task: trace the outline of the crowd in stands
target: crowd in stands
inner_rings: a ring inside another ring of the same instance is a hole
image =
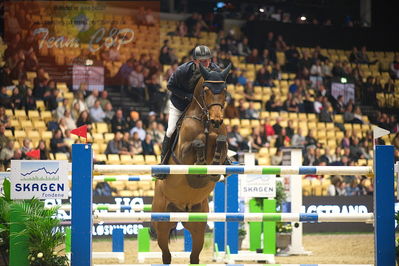
[[[346,128],[345,123],[362,125],[367,124],[359,104],[377,107],[377,93],[389,93],[395,90],[394,80],[399,78],[399,56],[390,65],[390,78],[384,86],[379,79],[364,75],[362,65],[377,65],[377,61],[367,57],[367,47],[354,48],[348,60],[333,60],[317,46],[311,53],[299,50],[295,45],[286,43],[283,35],[270,32],[265,39],[262,51],[251,47],[244,35],[240,40],[230,33],[219,31],[217,38],[217,44],[213,59],[222,69],[232,62],[233,69],[227,80],[228,85],[244,87],[244,98],[235,99],[233,94],[228,95],[225,119],[258,120],[259,124],[252,127],[250,134],[243,136],[238,125],[227,125],[229,149],[239,152],[249,151],[258,152],[265,148],[274,151],[269,161],[274,165],[282,164],[282,147],[292,146],[303,147],[304,165],[333,165],[346,166],[358,164],[372,159],[373,140],[371,131],[359,136],[358,132]],[[81,83],[79,89],[75,91],[73,99],[64,97],[64,92],[59,89],[57,83],[39,63],[37,42],[30,30],[23,39],[16,24],[9,28],[15,32],[13,39],[8,42],[4,55],[5,64],[0,72],[0,160],[4,168],[8,168],[11,159],[26,158],[26,153],[35,148],[40,149],[40,159],[50,159],[52,154],[64,153],[70,155],[70,144],[79,140],[72,137],[70,131],[86,124],[89,131],[94,133],[96,123],[106,123],[114,136],[106,145],[105,154],[132,155],[157,155],[161,145],[168,119],[165,106],[168,95],[160,84],[168,79],[180,64],[189,60],[190,50],[187,57],[179,58],[166,39],[157,58],[152,55],[143,54],[138,58],[132,57],[121,63],[119,70],[108,82],[120,84],[125,92],[138,102],[146,102],[152,111],[147,114],[115,108],[109,99],[107,90],[89,89],[87,83]],[[48,130],[53,132],[50,141],[40,140],[34,144],[28,135],[19,146],[5,133],[16,129],[10,122],[12,118],[6,114],[6,109],[32,111],[50,111],[53,118],[47,124]],[[262,112],[280,112],[314,114],[318,122],[333,123],[344,135],[333,151],[326,143],[320,142],[314,128],[304,129],[294,120],[282,121],[280,117],[262,117]],[[334,195],[354,195],[372,193],[372,188],[363,184],[370,180],[361,177],[352,177],[348,179],[334,179],[329,194]],[[214,29],[200,14],[195,13],[167,34],[173,36],[199,38],[202,31]],[[370,117],[370,122],[390,130],[395,135],[391,142],[397,148],[395,156],[399,161],[399,124],[397,116],[378,111],[375,117]],[[289,81],[284,100],[272,92],[267,102],[260,99],[255,91],[256,87],[275,88],[277,81],[283,80],[283,71],[295,74],[295,78]],[[343,96],[333,97],[329,88],[333,78],[346,78],[355,84],[356,98],[347,100]],[[142,9],[138,18],[142,25],[151,25],[153,18],[151,11]],[[117,49],[101,52],[101,60],[120,61]],[[247,76],[242,64],[259,65],[254,77]],[[284,53],[286,63],[280,66],[277,53]],[[232,56],[239,56],[243,61],[241,65],[233,63]],[[268,8],[264,13],[276,18]],[[287,16],[280,12],[282,21],[287,20]],[[35,72],[34,79],[27,74]],[[13,80],[18,80],[18,85],[14,86]],[[44,106],[38,106],[39,101],[44,102]],[[165,72],[163,66],[169,66]]]

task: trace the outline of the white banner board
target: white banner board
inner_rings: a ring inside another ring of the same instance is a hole
[[[34,160],[11,160],[11,199],[29,199],[33,198],[42,199],[67,199],[69,191],[68,180],[68,161],[56,161]]]
[[[243,181],[241,183],[241,195],[246,198],[274,198],[276,195],[276,184],[275,175],[246,175],[238,179]]]

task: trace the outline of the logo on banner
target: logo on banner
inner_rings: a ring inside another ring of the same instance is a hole
[[[68,165],[67,161],[46,161],[34,160],[29,161],[15,160],[11,162],[11,199],[29,199],[33,198],[44,199],[67,199],[69,191],[68,180]]]
[[[244,197],[251,198],[268,198],[266,197],[274,198],[276,195],[276,183],[274,175],[246,175],[241,184],[241,192]]]

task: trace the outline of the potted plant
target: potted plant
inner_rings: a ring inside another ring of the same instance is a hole
[[[31,266],[64,266],[69,265],[68,259],[66,255],[60,253],[59,247],[65,242],[65,234],[59,230],[60,222],[56,217],[58,208],[44,209],[44,202],[37,199],[25,200],[18,200],[12,201],[10,198],[10,183],[6,178],[3,184],[4,194],[0,198],[0,238],[3,239],[1,246],[3,254],[8,255],[9,239],[10,233],[9,228],[10,222],[10,218],[9,214],[11,209],[16,210],[24,216],[23,223],[25,229],[15,234],[15,236],[26,236],[29,241],[29,254],[28,258]],[[4,263],[8,266],[8,260]]]
[[[282,250],[286,249],[291,243],[291,236],[292,228],[291,223],[277,222],[276,226],[277,228],[276,233],[277,231],[276,244],[277,249]]]

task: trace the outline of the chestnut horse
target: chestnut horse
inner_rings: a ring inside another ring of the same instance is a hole
[[[176,145],[172,150],[172,156],[168,159],[168,164],[200,165],[223,164],[227,157],[227,138],[226,126],[222,123],[227,92],[225,82],[230,70],[231,64],[221,72],[209,71],[200,64],[201,77],[197,84],[193,95],[193,99],[183,117]],[[208,198],[220,176],[202,175],[179,175],[171,174],[165,179],[156,181],[155,190],[152,206],[152,212],[209,212]],[[199,264],[199,255],[203,247],[206,222],[187,222],[182,224],[192,235],[192,251],[190,255],[190,264]],[[162,251],[162,259],[164,264],[171,264],[171,254],[168,246],[170,231],[176,227],[177,222],[153,222],[152,224],[156,232],[159,247]]]

